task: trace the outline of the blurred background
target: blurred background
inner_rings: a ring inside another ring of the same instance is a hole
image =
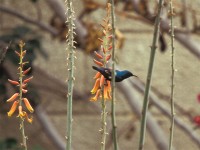
[[[7,79],[18,80],[17,70],[18,60],[13,50],[19,50],[18,44],[19,40],[23,40],[26,44],[27,53],[25,58],[30,63],[24,67],[32,67],[30,74],[34,76],[28,87],[29,92],[26,96],[28,97],[34,107],[35,111],[33,115],[34,119],[33,124],[25,123],[25,131],[28,138],[28,149],[33,150],[63,150],[65,146],[67,102],[66,94],[67,92],[67,61],[66,38],[67,28],[65,23],[66,19],[66,8],[64,0],[0,0],[0,7],[0,123],[0,150],[9,150],[18,149],[21,140],[20,135],[18,118],[14,116],[10,118],[6,117],[11,105],[5,101],[19,89],[7,83]],[[116,18],[116,58],[117,67],[121,70],[129,70],[138,76],[116,84],[116,104],[117,126],[119,145],[120,149],[127,150],[132,150],[137,149],[139,140],[140,118],[143,99],[143,95],[148,67],[150,48],[152,41],[155,16],[157,9],[158,0],[115,0]],[[174,143],[174,148],[183,150],[187,149],[194,150],[198,150],[200,146],[200,133],[199,124],[194,122],[194,117],[200,115],[200,105],[197,98],[200,93],[200,35],[200,10],[199,12],[200,2],[197,0],[174,0],[175,51],[175,109],[176,113],[175,120]],[[90,92],[95,81],[93,78],[96,72],[91,67],[93,64],[93,52],[99,50],[100,44],[97,39],[102,36],[100,24],[106,13],[105,8],[107,0],[74,0],[73,3],[75,13],[76,37],[77,45],[75,65],[76,67],[73,106],[73,150],[94,150],[100,147],[100,135],[99,130],[101,126],[100,119],[101,108],[100,101],[94,102],[90,101],[91,94]],[[166,0],[164,4],[153,75],[148,118],[147,125],[147,132],[145,149],[154,149],[163,150],[167,149],[169,136],[170,120],[170,95],[171,73],[171,52],[169,32],[169,1]],[[112,145],[110,111],[110,102],[107,100],[108,122],[108,133],[106,147],[107,150],[112,150]]]

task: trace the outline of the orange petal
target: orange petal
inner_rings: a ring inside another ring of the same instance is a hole
[[[100,77],[101,75],[100,71],[99,73],[98,71],[94,77],[94,79],[96,79]]]
[[[27,118],[26,116],[28,122],[31,123],[33,122],[33,117],[29,118],[27,114]]]
[[[23,70],[23,75],[26,75],[31,69],[31,67],[29,67],[29,68],[24,71]]]
[[[103,84],[104,86],[104,82],[105,78],[102,74],[100,80],[100,86],[101,88]]]
[[[33,122],[33,117],[32,116],[29,118],[27,113],[25,111],[25,115],[28,122],[31,123]]]
[[[108,91],[108,99],[111,99],[112,98],[111,93],[111,91]]]
[[[12,116],[12,115],[15,111],[19,103],[19,101],[15,101],[12,106],[9,112],[7,113],[9,117]]]
[[[108,94],[108,86],[104,86],[104,91],[103,95],[104,93],[104,98],[105,100],[109,99]]]
[[[100,89],[98,89],[95,96],[90,99],[90,101],[97,101],[98,98],[100,94]]]
[[[25,88],[27,84],[22,84],[22,88]]]
[[[26,98],[23,98],[23,100],[27,109],[32,113],[34,112],[34,110],[29,102],[30,101]]]
[[[94,51],[95,54],[99,59],[103,59],[103,56],[98,53],[99,52]]]
[[[98,65],[99,66],[103,66],[103,63],[94,59],[93,58],[94,63]]]
[[[12,80],[8,79],[9,82],[14,85],[19,85],[19,82],[17,81]]]
[[[100,85],[100,78],[98,78],[95,83],[93,89],[91,91],[92,94],[95,94],[98,89]]]
[[[107,80],[108,91],[111,92],[111,82]]]
[[[24,118],[23,117],[25,116],[26,112],[22,111],[22,106],[20,106],[18,107],[19,113],[18,117]]]
[[[100,38],[97,39],[101,42],[102,42],[104,41]]]
[[[107,57],[106,55],[106,61],[107,61],[111,58],[111,54],[110,53]]]
[[[10,97],[7,101],[7,102],[11,102],[15,100],[19,95],[19,93],[16,93]]]
[[[109,46],[108,50],[111,50],[112,49],[112,45],[110,46]]]
[[[108,37],[109,39],[112,38],[112,35],[109,35]]]
[[[23,84],[27,83],[34,77],[32,76],[28,78],[23,81]]]
[[[27,93],[29,91],[25,89],[22,89],[22,90],[23,93]]]
[[[108,84],[106,87],[105,85],[106,91],[105,92],[107,93],[104,93],[108,95],[106,95],[107,97],[105,98],[110,99],[111,99],[111,88]]]

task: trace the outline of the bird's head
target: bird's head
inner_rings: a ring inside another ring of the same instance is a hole
[[[124,75],[125,73],[127,78],[133,76],[138,77],[131,72],[127,70],[125,70],[124,73]]]

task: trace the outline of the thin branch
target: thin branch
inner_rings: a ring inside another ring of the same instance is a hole
[[[37,26],[46,31],[49,32],[54,36],[58,35],[58,31],[53,28],[52,27],[47,25],[43,23],[38,21],[39,20],[34,20],[30,19],[30,17],[25,16],[19,12],[10,8],[4,7],[5,6],[0,6],[0,11],[1,11],[10,15],[14,16],[27,22]]]
[[[66,17],[67,19],[65,12],[66,12],[65,9],[64,1],[58,0],[46,0],[47,3],[59,18],[64,22],[66,22]],[[78,36],[77,36],[79,43],[80,41],[81,47],[84,47],[85,43],[85,39],[87,38],[85,38],[88,32],[87,31],[87,30],[82,24],[79,20],[75,19],[74,21],[75,27],[76,25],[75,31]]]
[[[198,42],[191,38],[188,34],[188,32],[185,33],[179,30],[175,29],[174,31],[175,39],[178,41],[191,52],[197,57],[200,59],[200,46]],[[168,21],[166,20],[161,20],[160,29],[161,27],[162,31],[167,32],[165,33],[169,34],[170,26]],[[133,5],[134,10],[139,16],[140,14],[139,9],[138,0],[131,0]],[[151,19],[145,16],[141,16],[139,17],[138,15],[139,20],[144,21],[142,22],[148,23],[152,25],[153,23]],[[153,14],[149,14],[148,16],[154,16]],[[129,16],[130,15],[126,16],[129,17]]]
[[[112,37],[113,35],[112,42],[112,79],[111,83],[112,87],[112,91],[111,95],[112,95],[111,107],[112,123],[112,131],[113,129],[112,134],[113,140],[114,150],[118,150],[117,136],[117,132],[116,129],[117,129],[115,109],[115,19],[114,4],[114,0],[111,0],[111,15],[112,31]]]
[[[66,41],[68,45],[67,48],[68,57],[67,55],[68,65],[68,84],[67,101],[67,137],[66,150],[71,150],[72,138],[72,124],[73,118],[72,114],[73,106],[73,95],[74,79],[75,81],[74,74],[74,67],[75,69],[74,62],[74,57],[75,49],[74,42],[75,44],[74,37],[74,33],[75,35],[74,28],[75,30],[74,19],[74,12],[72,7],[73,4],[71,0],[66,0],[67,14],[67,21],[65,21],[69,24],[67,24],[68,30],[67,41]]]
[[[169,150],[173,149],[172,148],[173,142],[174,126],[175,113],[174,102],[174,85],[175,87],[174,80],[174,75],[175,71],[174,66],[174,55],[175,57],[174,51],[175,47],[174,49],[174,34],[173,19],[173,14],[174,16],[173,11],[172,0],[170,0],[170,10],[171,20],[170,18],[171,22],[171,27],[170,25],[171,29],[170,31],[171,35],[170,33],[171,41],[171,94],[170,98],[171,104],[171,122],[170,133],[169,146]]]
[[[158,148],[158,149],[163,150],[168,150],[168,139],[165,137],[167,137],[150,112],[148,112],[147,115],[147,126],[148,130],[152,136],[152,137]],[[129,82],[132,80],[126,80],[118,86],[117,87],[124,96],[133,112],[134,112],[139,116],[141,116],[142,105],[142,101],[137,97],[137,93],[136,92],[132,87],[131,83]],[[130,91],[131,88],[131,93]]]
[[[149,98],[149,92],[151,84],[151,77],[152,75],[154,62],[155,54],[157,40],[159,29],[160,21],[160,17],[162,5],[162,0],[159,0],[159,3],[157,16],[155,22],[155,26],[154,31],[152,44],[151,48],[151,52],[150,57],[148,71],[146,82],[145,92],[144,94],[144,98],[142,114],[141,126],[140,133],[139,150],[143,150],[143,148],[145,140],[146,124],[147,114],[149,101],[148,96]]]
[[[175,124],[181,128],[184,132],[192,138],[192,142],[193,140],[199,147],[200,145],[200,138],[198,134],[190,127],[186,124],[181,119],[175,118]],[[171,117],[171,113],[170,112],[167,108],[166,105],[165,105],[161,103],[159,98],[152,92],[150,92],[149,97],[152,103],[162,112],[169,118]],[[144,93],[145,88],[142,82],[138,80],[134,80],[134,81],[131,80],[130,82],[139,92]]]

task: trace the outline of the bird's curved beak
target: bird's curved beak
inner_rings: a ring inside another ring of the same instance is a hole
[[[131,75],[133,76],[138,78],[139,77],[135,75]]]

